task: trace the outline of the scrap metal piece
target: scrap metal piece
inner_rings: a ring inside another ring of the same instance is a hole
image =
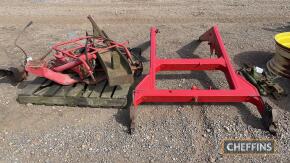
[[[12,80],[15,82],[20,82],[26,79],[28,74],[27,73],[25,70],[25,67],[22,65],[19,66],[11,67],[10,70],[11,71],[13,75],[12,76]]]
[[[277,127],[278,121],[278,115],[277,110],[272,108],[268,103],[265,103],[265,110],[262,114],[262,119],[264,126],[266,126],[270,133],[274,135],[276,135],[278,131],[278,125]]]
[[[86,33],[86,36],[55,44],[45,55],[38,59],[32,60],[21,46],[17,45],[17,41],[21,35],[32,23],[32,21],[28,23],[15,39],[15,46],[21,50],[25,56],[24,64],[21,67],[12,69],[14,71],[10,71],[14,76],[14,78],[18,81],[25,78],[28,72],[39,77],[43,77],[62,85],[69,85],[80,82],[90,84],[94,84],[107,78],[110,86],[128,84],[132,84],[134,80],[133,75],[141,69],[142,71],[142,63],[138,61],[134,61],[130,51],[126,46],[127,42],[119,43],[111,40],[104,31],[99,28],[90,15],[88,18],[91,22],[93,27],[93,36]],[[44,60],[53,52],[54,59]],[[97,76],[101,71],[106,71],[104,77]]]
[[[106,52],[102,53],[98,53],[98,59],[102,65],[106,73],[109,83],[110,86],[128,84],[132,84],[134,80],[133,76],[134,72],[133,72],[131,67],[135,64],[132,62],[131,55],[129,51],[125,46],[126,53],[130,55],[126,57],[120,50],[119,48],[115,47],[110,50]],[[106,33],[98,27],[96,23],[90,15],[88,17],[93,27],[93,33],[94,37],[100,37],[104,38],[104,43],[108,46],[112,46],[114,42],[110,39]]]
[[[249,81],[252,84],[259,90],[260,94],[265,96],[270,95],[274,97],[275,99],[279,99],[284,96],[287,96],[287,94],[285,90],[276,82],[275,81],[275,77],[274,77],[270,75],[266,72],[264,71],[259,73],[256,69],[257,67],[250,65],[244,64],[244,67],[239,70],[238,72],[245,77],[245,79]]]
[[[145,77],[137,86],[134,91],[133,98],[133,105],[135,106],[130,108],[130,114],[131,124],[130,129],[131,133],[134,132],[136,124],[137,108],[141,103],[150,102],[154,102],[159,103],[163,102],[170,103],[182,102],[186,103],[199,102],[249,102],[255,105],[262,117],[264,117],[269,114],[265,114],[266,106],[257,89],[248,82],[241,76],[235,72],[232,66],[217,26],[214,26],[200,37],[200,41],[207,41],[210,46],[210,51],[218,56],[218,58],[210,59],[161,59],[156,56],[156,33],[159,31],[154,27],[152,27],[150,36],[151,40],[150,59],[150,71]],[[156,88],[156,73],[160,71],[184,71],[186,70],[190,71],[211,70],[219,70],[224,72],[230,87],[230,89],[215,90],[195,89],[188,90],[180,89],[171,90],[165,89],[160,89]],[[269,124],[276,123],[269,120],[270,123],[265,124],[267,129],[269,129]]]
[[[1,65],[0,67],[1,77],[8,77],[14,82],[20,82],[26,79],[27,77],[27,71],[26,73],[25,69],[23,65]]]
[[[132,84],[134,80],[133,75],[129,72],[128,74],[128,70],[130,69],[126,69],[122,64],[116,65],[118,63],[114,63],[117,62],[119,63],[122,62],[116,53],[116,51],[109,51],[107,52],[98,54],[98,58],[104,69],[106,73],[108,81],[110,86],[120,85],[127,84]],[[112,59],[112,55],[114,59]],[[118,61],[115,60],[120,60]],[[116,61],[114,62],[111,61]]]
[[[20,37],[25,31],[28,27],[30,27],[33,23],[31,20],[19,33],[16,38],[14,42],[14,45],[22,51],[25,57],[24,60],[24,64],[25,66],[29,57],[26,51],[19,45],[18,44],[17,42]]]
[[[25,70],[30,73],[36,75],[40,77],[44,77],[62,85],[69,85],[80,82],[91,83],[96,83],[104,79],[104,78],[97,77],[100,71],[105,71],[108,75],[108,80],[111,85],[120,85],[124,84],[133,83],[133,78],[132,73],[128,75],[128,71],[131,70],[131,66],[129,69],[125,69],[125,66],[121,66],[121,65],[130,63],[129,59],[119,61],[121,62],[120,67],[111,68],[111,53],[118,53],[114,49],[118,48],[123,50],[122,56],[131,56],[130,52],[125,45],[127,43],[118,43],[111,40],[109,46],[104,43],[108,40],[106,38],[90,36],[86,36],[64,42],[58,43],[52,46],[52,51],[50,51],[39,59],[35,60],[28,61],[25,66]],[[44,59],[54,50],[54,58],[47,61]],[[99,62],[99,60],[103,62]],[[132,68],[133,71],[133,65]]]
[[[102,32],[102,31],[98,26],[90,14],[87,18],[88,18],[92,25],[93,29],[93,36],[96,37],[105,37],[103,33]]]

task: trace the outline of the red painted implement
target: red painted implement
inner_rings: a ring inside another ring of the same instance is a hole
[[[264,103],[258,91],[242,77],[236,73],[231,64],[220,34],[217,26],[215,26],[202,35],[199,39],[201,41],[207,41],[210,46],[210,52],[216,54],[218,58],[212,59],[161,59],[156,56],[156,33],[159,31],[154,27],[151,28],[150,39],[151,39],[150,62],[150,71],[146,76],[137,86],[133,94],[133,102],[134,106],[130,110],[131,127],[130,125],[131,132],[133,132],[135,128],[135,124],[137,108],[141,103],[150,102],[154,102],[158,103],[165,102],[183,102],[187,103],[194,102],[235,102],[249,102],[255,105],[262,117],[264,124],[272,133],[276,133],[276,118],[275,113],[268,104]],[[219,70],[225,73],[230,89],[226,90],[211,90],[199,89],[193,86],[191,90],[185,90],[179,89],[175,90],[161,89],[157,89],[155,85],[156,81],[156,73],[160,71],[183,71],[186,70],[194,71],[201,70]]]
[[[86,32],[86,36],[63,42],[56,44],[50,49],[48,53],[43,56],[39,59],[34,60],[16,43],[22,33],[32,24],[31,20],[18,35],[15,41],[15,46],[19,48],[23,53],[25,57],[23,65],[18,66],[16,70],[12,72],[17,80],[18,81],[22,81],[28,74],[33,74],[39,77],[43,77],[61,85],[70,85],[81,82],[88,84],[95,84],[103,80],[107,79],[110,86],[122,85],[127,84],[132,84],[134,80],[134,76],[139,76],[142,72],[142,62],[139,60],[137,55],[141,55],[140,51],[136,52],[131,54],[134,50],[127,47],[128,42],[120,43],[111,40],[105,32],[99,28],[93,19],[89,14],[88,18],[92,25],[93,29],[93,35],[89,35]],[[49,54],[53,52],[53,56],[49,58]]]
[[[44,59],[28,61],[25,67],[26,71],[37,76],[44,77],[62,85],[70,85],[79,82],[96,83],[104,78],[104,77],[97,79],[94,74],[95,68],[98,64],[95,63],[97,58],[97,54],[103,55],[101,54],[108,51],[113,48],[117,48],[123,50],[128,60],[132,60],[130,52],[126,46],[127,42],[123,43],[118,43],[110,40],[110,46],[106,46],[104,42],[109,41],[102,37],[87,36],[64,42],[58,43],[52,47],[52,50],[55,51],[54,55],[54,59],[46,61]],[[72,71],[79,76],[75,77],[68,73],[63,73],[66,71]],[[90,82],[84,79],[90,76]],[[100,67],[99,71],[103,71]]]

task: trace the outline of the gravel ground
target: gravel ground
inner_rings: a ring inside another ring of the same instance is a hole
[[[258,113],[254,106],[247,104],[207,104],[185,105],[140,105],[136,135],[127,135],[128,115],[127,110],[93,108],[63,107],[54,107],[27,105],[21,105],[16,102],[17,93],[27,82],[17,85],[6,78],[0,78],[0,162],[7,162],[290,162],[290,123],[289,96],[279,101],[268,99],[279,112],[279,125],[280,131],[278,136],[274,137],[264,130]],[[99,25],[114,39],[118,41],[130,40],[130,47],[141,46],[146,48],[149,38],[149,28],[153,25],[157,26],[161,32],[158,36],[158,55],[163,58],[172,58],[207,57],[209,53],[207,45],[203,44],[196,49],[195,39],[213,25],[217,23],[234,67],[238,68],[244,62],[250,63],[263,67],[272,56],[274,52],[274,44],[273,37],[277,32],[290,31],[290,0],[202,0],[182,0],[178,1],[170,0],[137,0],[133,1],[125,0],[71,0],[70,2],[62,0],[1,0],[0,11],[0,64],[7,64],[20,61],[22,54],[12,45],[18,31],[30,20],[34,20],[34,25],[25,33],[20,41],[23,47],[35,58],[45,53],[52,44],[82,35],[92,27],[86,18],[88,14],[93,15]],[[227,88],[228,85],[223,74],[219,72],[177,72],[172,74],[164,73],[159,74],[157,84],[158,88],[190,88],[193,84],[200,87]],[[275,139],[278,148],[275,155],[221,155],[221,141],[227,138],[268,138]],[[278,81],[290,92],[289,80],[282,79]],[[143,55],[148,59],[149,54],[148,48]],[[148,71],[148,62],[145,62],[145,75]]]

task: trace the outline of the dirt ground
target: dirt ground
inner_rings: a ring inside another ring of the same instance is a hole
[[[138,116],[138,122],[136,134],[132,136],[127,133],[128,113],[125,109],[113,109],[24,105],[16,103],[17,94],[27,82],[17,85],[6,78],[0,78],[0,162],[7,162],[290,162],[290,107],[289,96],[278,101],[268,99],[274,104],[279,114],[279,134],[275,137],[264,130],[258,113],[254,106],[247,104],[207,104],[185,105],[141,105]],[[27,31],[19,41],[34,59],[45,53],[52,44],[85,34],[86,30],[91,31],[91,26],[86,16],[91,14],[97,22],[114,40],[121,41],[130,40],[130,46],[147,48],[142,55],[149,60],[149,54],[148,43],[150,26],[157,26],[160,31],[158,35],[158,55],[163,58],[169,58],[209,57],[209,48],[203,44],[196,49],[196,39],[214,24],[218,24],[220,31],[234,67],[238,68],[243,63],[251,63],[265,68],[265,63],[273,56],[274,50],[273,36],[277,33],[290,30],[290,0],[181,0],[177,1],[171,0],[71,0],[70,2],[62,0],[0,0],[0,59],[1,65],[19,61],[23,55],[13,45],[14,38],[21,29],[28,21],[33,20],[34,24]],[[227,88],[227,83],[223,74],[218,72],[177,72],[172,75],[165,73],[159,74],[157,86],[161,88],[190,88],[194,84],[200,87]],[[277,148],[276,154],[270,155],[221,155],[221,141],[228,138],[268,138],[275,139]],[[289,79],[279,79],[280,84],[290,93]],[[148,60],[145,64],[145,75],[148,71]]]

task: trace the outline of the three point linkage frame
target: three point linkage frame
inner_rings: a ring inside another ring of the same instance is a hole
[[[130,108],[130,121],[131,119],[130,130],[132,134],[135,130],[135,128],[137,113],[137,109],[138,105],[148,102],[153,103],[190,103],[194,102],[205,103],[231,103],[250,102],[256,106],[262,118],[264,125],[271,133],[275,134],[277,127],[277,120],[275,110],[271,108],[268,104],[264,102],[256,88],[248,82],[234,70],[231,63],[217,26],[214,26],[198,38],[201,41],[207,41],[210,47],[210,53],[217,55],[217,58],[212,58],[172,59],[161,59],[156,56],[156,34],[158,33],[158,29],[154,27],[151,27],[150,34],[151,45],[150,50],[150,68],[149,72],[142,81],[138,84],[133,93],[133,105],[135,106]],[[186,70],[190,71],[213,70],[220,70],[224,73],[229,84],[230,89],[222,89],[218,90],[214,89],[197,89],[196,87],[192,87],[192,89],[157,89],[155,85],[156,83],[156,73],[160,71],[186,71]]]

